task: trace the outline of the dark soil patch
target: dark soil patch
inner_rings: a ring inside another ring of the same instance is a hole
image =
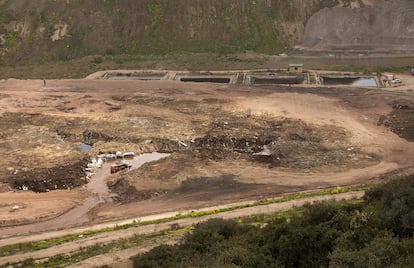
[[[164,194],[168,191],[161,189],[152,189],[138,190],[128,182],[128,180],[122,177],[112,182],[108,182],[108,186],[112,192],[117,194],[113,199],[118,202],[125,203],[136,201],[140,201],[150,199]]]
[[[390,126],[391,130],[397,134],[401,137],[411,142],[414,142],[414,102],[403,102],[401,103],[397,103],[393,105],[393,111],[389,114]]]
[[[344,167],[349,165],[358,166],[370,165],[377,161],[378,156],[369,155],[351,146],[348,142],[348,135],[344,129],[333,126],[316,126],[297,120],[286,119],[272,120],[254,116],[250,117],[231,118],[227,117],[217,118],[211,122],[206,135],[189,140],[152,139],[159,152],[180,152],[198,160],[211,160],[218,161],[232,159],[241,159],[268,164],[270,168],[277,167],[282,167],[298,169],[306,169],[324,166],[333,166]]]
[[[269,168],[281,166],[281,161],[280,156],[274,155],[254,155],[253,157],[252,155],[252,160],[260,163],[264,163],[269,165]]]
[[[392,104],[393,111],[387,116],[383,115],[378,119],[377,125],[382,125],[391,129],[395,133],[402,138],[406,139],[407,141],[414,142],[414,103],[406,101],[394,101]]]
[[[82,133],[83,139],[83,143],[91,145],[99,141],[110,141],[114,139],[112,137],[108,135],[97,131],[91,130],[86,130]]]
[[[179,187],[169,192],[164,196],[167,198],[176,198],[177,196],[185,198],[188,197],[193,197],[199,200],[213,200],[228,195],[240,194],[252,191],[259,189],[264,186],[260,184],[248,184],[237,181],[237,177],[232,175],[223,175],[218,177],[207,177],[191,178],[184,181],[182,183]]]
[[[56,121],[56,118],[47,115],[43,115],[38,113],[21,113],[5,112],[0,118],[0,127],[2,131],[10,131],[14,132],[20,128],[27,125],[40,126],[45,126],[48,122],[52,122]]]
[[[225,158],[231,153],[257,153],[263,150],[263,146],[270,143],[274,140],[274,137],[243,137],[237,138],[224,135],[219,136],[207,136],[200,138],[195,139],[190,145],[192,151],[206,156],[211,159],[216,159]]]
[[[71,189],[80,186],[88,182],[85,178],[85,169],[88,163],[88,159],[84,159],[75,163],[64,166],[40,169],[26,170],[17,170],[6,178],[5,182],[8,182],[11,187],[18,190],[22,190],[24,189],[36,192],[46,192],[50,190],[63,189]]]
[[[142,96],[126,97],[122,98],[122,101],[130,102],[131,103],[153,107],[162,107],[167,108],[180,113],[193,115],[196,114],[212,114],[220,110],[221,103],[223,103],[226,101],[216,101],[208,98],[201,101],[190,99],[180,99],[170,97],[174,93],[170,93],[167,95],[162,97],[148,96]],[[156,93],[159,94],[159,92]]]
[[[256,162],[268,164],[270,168],[275,167],[283,167],[297,169],[305,169],[326,166],[368,165],[374,163],[376,158],[352,147],[347,143],[348,135],[343,129],[332,126],[314,126],[298,120],[283,119],[277,120],[268,120],[261,118],[252,117],[230,120],[217,120],[211,124],[213,126],[206,136],[187,141],[188,146],[184,149],[195,158],[216,160],[231,159],[244,159]]]

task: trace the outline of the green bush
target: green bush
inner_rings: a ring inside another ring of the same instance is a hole
[[[394,181],[387,184],[387,187],[381,187],[373,189],[367,192],[365,199],[373,206],[377,207],[376,213],[379,221],[382,227],[392,230],[396,234],[404,237],[413,236],[414,228],[414,174],[404,179]]]
[[[414,176],[409,176],[368,191],[362,203],[344,202],[324,203],[306,206],[300,215],[292,214],[292,218],[276,218],[272,221],[266,220],[266,225],[250,224],[256,221],[263,220],[267,217],[255,217],[250,220],[242,221],[215,219],[197,225],[192,233],[187,234],[179,245],[158,247],[145,254],[133,258],[134,267],[409,267],[414,262],[413,214],[414,208]]]

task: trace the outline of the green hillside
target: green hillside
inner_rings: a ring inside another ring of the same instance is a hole
[[[0,64],[5,65],[23,65],[81,58],[88,55],[162,55],[181,52],[228,53],[250,51],[267,54],[280,54],[302,40],[306,23],[310,16],[322,8],[340,5],[349,5],[351,1],[363,5],[363,1],[315,0],[193,0],[170,1],[166,0],[143,0],[139,1],[125,0],[34,0],[0,0]]]

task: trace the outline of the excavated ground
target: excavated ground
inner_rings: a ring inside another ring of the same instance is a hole
[[[159,151],[174,153],[173,157],[159,161],[153,166],[149,164],[139,169],[115,178],[109,185],[110,189],[118,194],[116,200],[126,202],[149,199],[163,195],[178,187],[182,187],[189,179],[200,181],[197,177],[179,178],[182,169],[194,169],[201,164],[211,162],[245,161],[250,165],[256,165],[264,169],[283,168],[294,170],[309,170],[323,167],[334,169],[360,168],[377,163],[381,157],[373,153],[364,152],[350,145],[345,130],[334,126],[316,126],[304,123],[303,121],[284,118],[276,118],[272,119],[268,116],[243,116],[227,117],[219,115],[209,123],[209,129],[204,136],[178,142],[173,140],[168,141],[150,140]],[[206,190],[207,182],[192,187],[193,191]],[[225,187],[220,187],[216,190],[225,191]],[[151,174],[148,180],[142,179]]]
[[[412,142],[414,142],[414,102],[405,100],[403,101],[397,101],[392,105],[393,111],[387,116],[381,117],[378,123],[383,124],[388,127],[394,132],[398,134],[399,136]]]
[[[169,157],[145,164],[140,168],[111,175],[104,178],[113,194],[113,202],[107,202],[89,211],[90,219],[96,222],[133,216],[214,205],[249,199],[258,199],[285,193],[327,187],[371,182],[376,179],[397,175],[413,168],[411,159],[414,154],[413,133],[413,93],[353,88],[319,88],[272,86],[252,86],[188,83],[171,81],[73,80],[48,81],[47,86],[43,86],[43,81],[30,80],[26,81],[9,80],[0,82],[0,150],[2,154],[0,176],[0,199],[9,200],[11,208],[4,209],[3,222],[7,226],[14,222],[24,223],[37,219],[32,215],[41,209],[40,199],[56,200],[55,189],[71,189],[60,193],[60,198],[72,193],[61,207],[54,207],[44,218],[63,213],[84,199],[69,199],[92,195],[82,186],[85,182],[87,160],[104,152],[133,151],[137,154],[155,151],[172,153]],[[93,146],[86,156],[78,149],[82,142]],[[50,192],[33,196],[29,192]],[[25,185],[29,191],[21,191]]]
[[[85,176],[85,169],[88,162],[87,158],[71,164],[45,169],[37,169],[15,170],[12,175],[7,176],[7,178],[3,181],[7,183],[14,189],[21,190],[25,187],[29,190],[36,192],[47,192],[51,190],[64,189],[69,189],[69,190],[87,183]]]

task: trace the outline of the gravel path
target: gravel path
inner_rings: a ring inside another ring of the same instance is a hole
[[[47,249],[4,257],[0,258],[0,265],[18,262],[31,258],[36,259],[40,259],[76,251],[83,247],[83,248],[94,245],[98,243],[110,243],[122,239],[130,238],[135,235],[143,235],[160,232],[160,231],[170,229],[172,224],[177,224],[182,227],[189,226],[205,221],[212,218],[218,218],[229,219],[263,214],[280,211],[303,205],[307,203],[312,203],[321,201],[336,200],[348,200],[360,198],[364,195],[364,191],[358,191],[332,195],[320,196],[288,201],[287,202],[251,207],[194,218],[189,218],[177,220],[165,223],[153,224],[131,228],[123,230],[119,230],[97,234],[91,237],[82,238],[75,241],[51,247]],[[103,228],[107,226],[112,226],[117,223],[111,223],[109,224],[102,224],[81,228],[51,232],[22,237],[16,237],[0,240],[0,246],[31,241],[38,241],[80,232],[87,230],[94,230]],[[169,212],[168,214],[149,216],[141,218],[142,221],[154,220],[163,217],[165,218],[173,216]],[[208,208],[209,210],[215,208]]]

